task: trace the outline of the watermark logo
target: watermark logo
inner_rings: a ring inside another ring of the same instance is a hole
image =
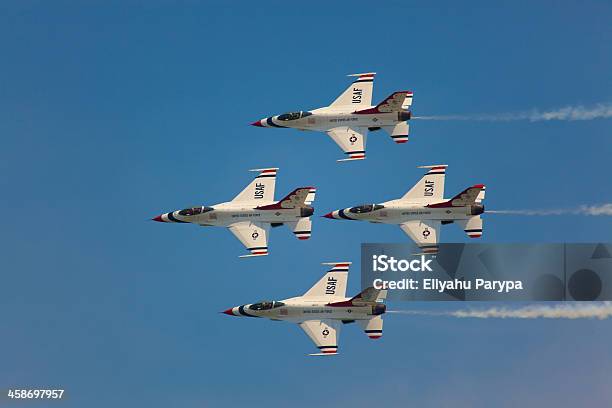
[[[433,259],[426,259],[425,255],[422,254],[418,259],[406,260],[408,259],[397,259],[393,256],[381,255],[372,255],[372,271],[377,272],[409,272],[407,271],[416,272],[434,272],[430,265]]]

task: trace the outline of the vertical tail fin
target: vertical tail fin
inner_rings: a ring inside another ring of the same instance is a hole
[[[449,200],[452,206],[464,206],[479,203],[484,199],[485,191],[486,186],[482,184],[478,184],[473,186],[466,189]]]
[[[400,112],[405,109],[404,106],[410,106],[412,102],[413,93],[410,91],[396,91],[380,103],[374,107],[361,110],[354,112],[357,114],[372,114],[381,113]]]
[[[481,190],[475,200],[476,203],[480,203],[484,200],[485,196],[485,187],[483,184]]]
[[[296,189],[280,200],[276,203],[257,207],[257,209],[267,210],[276,209],[288,209],[303,208],[308,206],[308,201],[313,200],[316,192],[316,188],[312,187],[301,187]]]
[[[315,201],[316,189],[317,188],[311,187],[309,192],[304,202],[307,205],[313,205],[311,204]]]
[[[406,95],[406,97],[401,107],[403,110],[407,110],[411,107],[413,100],[413,92],[408,92]]]
[[[387,294],[387,290],[377,289],[373,287],[368,287],[349,300],[355,305],[359,304],[372,303],[386,299]]]
[[[426,205],[431,208],[460,207],[464,207],[471,206],[471,215],[478,215],[484,213],[484,207],[481,203],[485,195],[485,186],[482,184],[477,184],[464,190],[450,199],[443,201]]]

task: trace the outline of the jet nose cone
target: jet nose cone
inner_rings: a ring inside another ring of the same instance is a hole
[[[151,219],[154,221],[160,222],[164,222],[163,218],[162,220],[162,215],[159,215]]]
[[[253,126],[260,127],[265,127],[261,124],[261,120],[257,120],[259,121],[256,121],[250,124]]]
[[[330,212],[324,215],[323,216],[323,217],[331,219],[334,219],[333,214],[333,212]]]
[[[222,312],[220,312],[231,316],[234,316],[233,309],[234,308],[230,308]]]

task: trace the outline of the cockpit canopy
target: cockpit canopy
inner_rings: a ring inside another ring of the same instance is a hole
[[[312,115],[313,114],[307,111],[301,111],[299,112],[292,112],[279,115],[277,119],[281,121],[288,121],[295,120]]]
[[[384,206],[379,204],[365,204],[363,205],[362,205],[350,208],[349,211],[350,212],[358,214],[371,212],[377,210],[384,208]]]
[[[179,211],[179,215],[186,216],[190,216],[197,215],[208,212],[213,210],[213,207],[199,206],[198,207],[194,207],[185,209]]]
[[[286,305],[282,302],[278,301],[269,301],[266,300],[253,304],[249,306],[249,309],[254,310],[268,310],[279,307]]]

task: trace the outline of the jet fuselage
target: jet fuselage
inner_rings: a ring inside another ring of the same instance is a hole
[[[291,209],[260,209],[263,207],[274,204],[274,202],[264,203],[256,207],[234,202],[225,202],[210,207],[206,206],[194,207],[162,214],[153,220],[164,222],[189,223],[197,224],[203,226],[228,226],[231,224],[242,221],[253,221],[269,223],[281,223],[295,221],[301,218],[311,216],[314,212],[314,208],[309,206]]]
[[[412,220],[428,220],[453,221],[463,219],[468,219],[473,216],[484,213],[484,206],[481,204],[476,204],[456,207],[448,206],[433,207],[430,205],[407,202],[403,200],[393,200],[379,204],[369,204],[333,211],[325,215],[326,218],[368,221],[373,223],[400,224]]]
[[[344,126],[368,128],[372,130],[376,130],[383,126],[393,126],[400,122],[406,121],[410,119],[411,115],[410,111],[406,111],[382,113],[358,113],[329,108],[320,108],[312,111],[303,111],[272,116],[253,123],[252,125],[262,127],[291,128],[302,130],[325,131],[335,128]]]
[[[316,319],[328,319],[349,321],[360,320],[367,320],[375,316],[384,314],[386,310],[385,304],[379,303],[372,305],[356,306],[350,304],[351,298],[337,298],[330,302],[329,298],[324,299],[297,297],[277,301],[264,301],[253,304],[248,304],[231,308],[223,312],[229,315],[247,317],[262,317],[274,320],[284,320],[294,322],[299,322]]]

